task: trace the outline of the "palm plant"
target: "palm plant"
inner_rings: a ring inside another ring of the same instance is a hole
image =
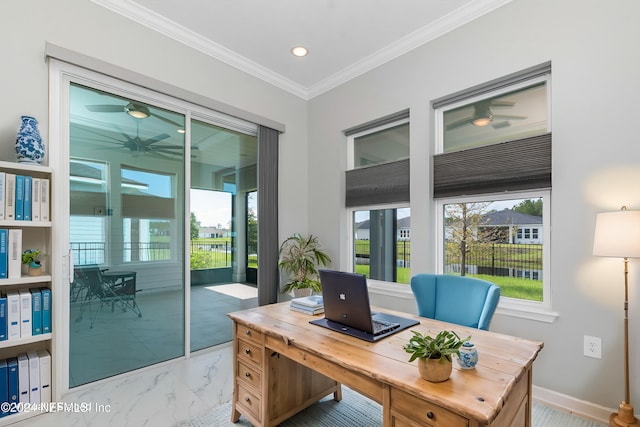
[[[296,289],[302,289],[309,288],[317,292],[321,292],[321,286],[318,274],[318,268],[329,264],[331,260],[328,254],[320,249],[317,236],[309,235],[307,238],[297,233],[289,237],[281,244],[279,254],[279,266],[282,271],[290,276],[282,289],[282,293],[288,293]]]

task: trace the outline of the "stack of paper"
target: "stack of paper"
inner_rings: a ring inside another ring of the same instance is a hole
[[[311,315],[319,314],[324,312],[323,300],[321,295],[312,295],[307,297],[296,298],[292,300],[290,306],[291,310],[305,313]]]

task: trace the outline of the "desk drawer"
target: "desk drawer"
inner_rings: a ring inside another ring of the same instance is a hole
[[[249,361],[255,364],[259,367],[263,367],[263,347],[257,345],[250,342],[238,339],[237,343],[238,347],[236,350],[238,359],[244,361]]]
[[[254,342],[261,345],[264,344],[264,337],[263,333],[255,329],[245,325],[241,324],[237,324],[237,332],[238,338],[240,338]]]
[[[237,370],[238,380],[243,382],[253,387],[257,390],[261,390],[261,372],[238,360],[238,368]]]
[[[238,397],[237,406],[241,407],[240,412],[247,413],[249,414],[259,421],[261,421],[261,413],[260,415],[261,402],[260,398],[240,384],[238,384]]]
[[[435,427],[468,427],[468,419],[439,406],[402,391],[391,388],[391,410],[417,422],[417,425],[427,425]]]

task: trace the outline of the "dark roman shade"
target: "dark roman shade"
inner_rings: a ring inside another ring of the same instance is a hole
[[[346,171],[345,207],[350,207],[401,202],[409,202],[409,159],[395,161]],[[408,119],[410,115],[410,109],[400,111],[345,130],[344,135],[349,136],[364,132],[382,126]]]
[[[405,202],[409,201],[409,171],[409,159],[406,159],[397,161],[353,170],[346,171],[346,182],[345,203],[346,207],[350,207],[399,202]]]
[[[434,198],[497,192],[545,188],[551,188],[551,169],[552,143],[551,132],[542,135],[454,152],[441,154],[433,156],[433,170]]]
[[[277,302],[279,290],[279,280],[278,259],[279,255],[278,216],[278,153],[279,131],[260,125],[258,129],[258,210],[257,214],[258,224],[258,258],[260,263],[258,270],[258,305],[264,305]]]

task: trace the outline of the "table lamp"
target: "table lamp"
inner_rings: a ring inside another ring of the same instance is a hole
[[[616,212],[598,213],[596,223],[593,250],[593,255],[599,256],[624,258],[624,282],[625,286],[624,299],[624,353],[625,385],[625,398],[620,404],[617,412],[610,415],[609,425],[615,427],[633,427],[638,426],[638,420],[634,415],[634,409],[630,399],[629,370],[628,312],[628,258],[640,258],[640,211],[628,211],[624,205],[621,210]]]

